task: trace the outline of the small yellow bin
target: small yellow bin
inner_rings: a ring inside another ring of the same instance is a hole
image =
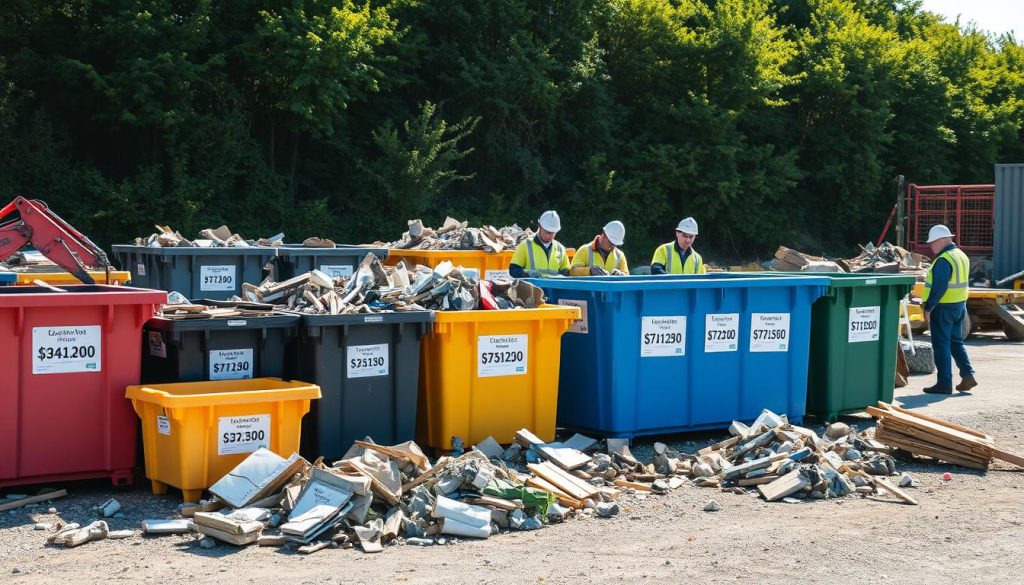
[[[507,276],[514,250],[510,249],[497,253],[493,253],[480,250],[411,250],[389,249],[385,264],[391,266],[397,265],[403,259],[410,268],[416,265],[422,265],[434,268],[441,262],[450,261],[455,265],[476,272],[476,278],[488,280],[500,276]],[[566,248],[566,255],[571,263],[576,250],[572,248]]]
[[[165,494],[169,485],[181,489],[185,501],[198,502],[203,492],[260,447],[265,447],[283,457],[288,457],[299,450],[302,417],[310,411],[310,400],[321,398],[320,387],[303,382],[285,381],[278,378],[256,378],[252,379],[128,386],[125,394],[141,419],[146,473],[155,494]]]
[[[580,308],[545,305],[537,309],[437,312],[432,332],[425,337],[421,345],[418,421],[418,432],[421,442],[440,450],[451,450],[451,438],[457,435],[470,446],[492,435],[499,443],[511,443],[518,429],[528,428],[544,441],[552,441],[555,435],[560,359],[561,337],[580,316]]]
[[[68,272],[18,272],[17,285],[31,285],[36,279],[55,286],[83,284]],[[88,271],[89,275],[93,278],[96,284],[124,285],[130,281],[131,276],[129,272],[125,271],[110,271],[109,276],[109,282],[107,279],[107,273],[104,271]]]

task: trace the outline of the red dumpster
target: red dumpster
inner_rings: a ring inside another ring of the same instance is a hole
[[[131,485],[136,457],[137,422],[130,402],[124,398],[124,387],[140,383],[142,325],[152,316],[159,305],[167,301],[167,292],[116,286],[82,285],[62,287],[63,293],[39,287],[0,287],[0,357],[6,365],[0,377],[0,486],[101,477],[109,477],[115,485]]]

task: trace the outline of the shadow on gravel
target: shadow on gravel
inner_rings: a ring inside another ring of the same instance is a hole
[[[924,393],[905,396],[900,396],[895,399],[901,407],[910,409],[922,407],[940,402],[945,400],[956,399],[959,397],[970,397],[970,393],[955,392],[954,394],[924,394]]]

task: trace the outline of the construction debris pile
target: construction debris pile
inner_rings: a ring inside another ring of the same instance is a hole
[[[877,247],[870,243],[860,247],[861,253],[854,258],[848,259],[829,260],[823,257],[813,256],[782,246],[778,247],[770,270],[788,272],[836,272],[859,273],[894,273],[913,274],[923,281],[931,262],[925,257],[886,242]]]
[[[270,305],[254,303],[219,301],[204,301],[200,303],[192,303],[179,294],[177,298],[171,299],[169,303],[161,306],[158,316],[168,319],[175,320],[222,318],[241,318],[271,316],[275,314],[274,307]]]
[[[823,499],[844,497],[854,494],[879,494],[880,489],[909,504],[916,504],[915,499],[883,478],[896,474],[892,449],[862,433],[856,433],[845,423],[834,423],[828,426],[825,437],[820,437],[812,430],[790,424],[785,418],[765,410],[750,427],[737,421],[730,426],[731,438],[703,449],[687,462],[694,486],[719,488],[725,491],[743,493],[756,488],[757,492],[768,501],[796,502],[805,499]],[[907,476],[899,482],[901,487],[911,485],[912,481]]]
[[[265,281],[259,285],[242,284],[242,300],[305,313],[334,315],[423,310],[460,310],[534,308],[543,303],[544,298],[541,289],[523,280],[478,281],[446,261],[433,268],[419,266],[410,271],[402,261],[395,267],[384,266],[376,255],[368,254],[353,275],[333,278],[316,269],[283,282]]]
[[[200,231],[198,239],[190,240],[168,226],[157,225],[157,232],[147,237],[137,237],[134,245],[152,247],[278,247],[283,245],[284,233],[267,238],[261,238],[257,240],[246,239],[231,231],[227,226],[223,225],[215,229],[207,228]],[[316,248],[336,248],[336,243],[329,239],[316,237],[310,237],[303,241],[302,246]]]
[[[468,222],[462,222],[447,216],[442,227],[435,229],[424,226],[420,219],[408,220],[408,231],[403,234],[402,239],[392,242],[374,242],[375,246],[400,249],[435,250],[482,250],[495,253],[508,249],[513,249],[521,242],[533,237],[534,233],[528,228],[521,228],[516,225],[508,226],[497,229],[492,226],[468,227]]]
[[[956,465],[987,471],[993,459],[1000,459],[1024,468],[1024,458],[997,448],[991,436],[975,430],[920,414],[880,401],[876,407],[868,407],[868,412],[878,420],[876,439],[881,443],[913,453]]]

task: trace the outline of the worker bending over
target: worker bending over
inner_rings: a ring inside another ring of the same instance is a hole
[[[600,233],[590,242],[579,247],[571,265],[570,275],[574,276],[603,275],[628,275],[629,271],[625,255],[619,248],[624,242],[625,228],[621,221],[615,220],[606,224]]]
[[[692,247],[698,232],[697,222],[690,216],[680,221],[675,231],[675,241],[661,245],[655,250],[651,263],[651,274],[705,274],[706,270],[701,256]]]
[[[569,261],[564,246],[554,239],[561,226],[559,216],[555,210],[544,211],[538,221],[538,230],[533,239],[525,240],[518,245],[513,255],[509,269],[510,276],[514,278],[535,277],[549,277],[559,275],[567,275],[569,271]]]
[[[928,321],[937,373],[937,383],[924,389],[924,393],[943,394],[953,394],[951,360],[956,361],[962,381],[955,389],[964,392],[978,385],[964,345],[963,327],[967,312],[966,306],[969,293],[970,262],[966,254],[953,243],[954,236],[946,226],[940,224],[932,227],[929,232],[928,243],[935,258],[927,274],[923,296],[925,317]]]

